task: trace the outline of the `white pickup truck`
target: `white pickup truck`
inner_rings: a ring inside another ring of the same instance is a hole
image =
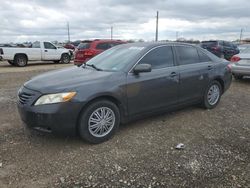
[[[60,47],[56,47],[55,45],[50,42],[34,42],[30,48],[18,48],[6,47],[0,48],[0,60],[6,60],[12,65],[23,67],[27,65],[28,61],[53,61],[56,63],[60,63],[58,62],[65,63],[69,63],[71,58],[71,55],[70,50]]]

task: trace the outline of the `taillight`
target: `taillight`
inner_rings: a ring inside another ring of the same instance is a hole
[[[92,51],[88,50],[87,49],[84,53],[84,56],[90,56],[94,55]]]
[[[237,62],[241,60],[242,59],[238,56],[233,56],[230,61],[233,62]]]

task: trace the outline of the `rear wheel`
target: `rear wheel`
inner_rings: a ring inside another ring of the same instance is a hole
[[[242,75],[234,75],[235,80],[240,80],[244,77]]]
[[[113,103],[107,100],[99,100],[89,105],[84,111],[81,115],[79,125],[79,133],[81,137],[82,138],[87,141],[91,143],[95,143],[95,144],[103,142],[111,138],[114,134],[118,128],[120,123],[120,115],[118,107]]]
[[[70,55],[68,54],[62,54],[61,58],[61,62],[65,64],[70,63]]]
[[[203,107],[207,109],[211,109],[215,108],[218,104],[220,100],[222,92],[222,87],[220,83],[217,81],[215,80],[211,82],[208,86],[204,95],[203,100]]]
[[[23,67],[27,65],[27,61],[28,61],[26,56],[24,55],[16,55],[14,59],[14,64],[20,67]]]

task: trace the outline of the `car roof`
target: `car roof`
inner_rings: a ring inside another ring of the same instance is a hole
[[[179,42],[138,42],[134,43],[131,43],[123,44],[123,46],[132,47],[137,47],[152,48],[159,46],[167,45],[171,46],[178,45],[183,45],[197,47],[197,46],[192,44]]]

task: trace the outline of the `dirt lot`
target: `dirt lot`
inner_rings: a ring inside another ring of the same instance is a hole
[[[96,145],[91,145],[76,137],[68,138],[30,131],[23,126],[16,109],[16,94],[19,87],[26,81],[36,75],[46,71],[72,65],[38,64],[22,68],[13,67],[1,62],[0,67],[0,149],[0,187],[105,187],[250,187],[250,78],[243,81],[233,81],[230,89],[222,98],[217,108],[213,110],[204,110],[197,107],[191,107],[175,112],[138,121],[122,126],[114,138],[102,144]],[[176,151],[175,146],[179,143],[185,143],[185,149]]]

